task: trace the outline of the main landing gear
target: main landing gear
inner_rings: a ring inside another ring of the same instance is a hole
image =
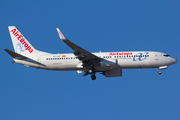
[[[93,72],[93,69],[90,69],[89,72],[90,75],[91,73],[91,79],[94,80],[96,79],[95,72]]]
[[[91,78],[92,80],[96,80],[95,72],[96,74],[94,67],[94,65],[89,66],[92,68],[90,70],[89,68],[89,72],[88,70],[89,74],[91,74]]]
[[[96,72],[92,70],[89,70],[88,72],[87,70],[83,76],[89,75],[90,74],[91,75],[91,79],[94,80],[96,80],[95,72],[96,74]]]
[[[95,73],[94,72],[92,76],[91,74],[91,79],[94,80],[96,79]]]

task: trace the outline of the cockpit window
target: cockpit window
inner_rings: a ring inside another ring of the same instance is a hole
[[[168,57],[171,55],[164,54],[163,56]]]

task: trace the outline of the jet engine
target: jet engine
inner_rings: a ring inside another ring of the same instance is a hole
[[[122,69],[117,69],[119,70],[112,70],[104,71],[103,74],[105,77],[121,77],[122,75]]]

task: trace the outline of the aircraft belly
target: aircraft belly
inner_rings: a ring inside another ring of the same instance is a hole
[[[66,70],[68,71],[73,70],[77,70],[77,67],[76,67],[78,63],[77,62],[65,61],[58,61],[54,62],[49,62],[48,64],[48,68],[52,70],[61,70],[59,71],[63,70],[67,71]]]

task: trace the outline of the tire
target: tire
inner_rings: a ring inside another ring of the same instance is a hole
[[[96,78],[95,74],[94,76],[93,74],[91,77],[92,80],[95,80]]]
[[[162,72],[160,71],[157,72],[160,74],[162,74]]]

